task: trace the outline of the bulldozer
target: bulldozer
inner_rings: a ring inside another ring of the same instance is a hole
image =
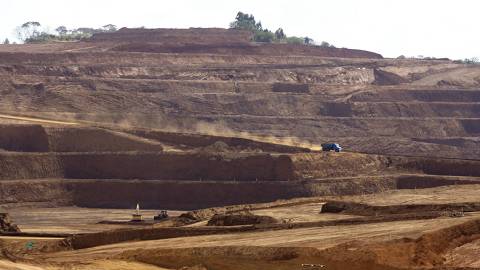
[[[163,220],[168,218],[169,216],[167,210],[161,210],[158,215],[154,216],[154,220],[158,221],[159,220]]]

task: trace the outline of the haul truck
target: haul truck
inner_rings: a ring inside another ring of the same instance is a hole
[[[326,144],[321,144],[322,148],[322,151],[331,151],[340,152],[342,151],[342,147],[337,143],[324,143]]]

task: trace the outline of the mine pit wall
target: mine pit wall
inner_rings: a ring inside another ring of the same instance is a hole
[[[129,137],[123,136],[107,130],[96,128],[89,128],[84,127],[80,128],[46,128],[50,146],[49,150],[53,152],[86,152],[125,151],[162,151],[162,147],[158,144],[148,143],[139,140],[135,140]]]
[[[30,202],[48,204],[54,206],[62,206],[73,205],[81,207],[102,208],[130,208],[139,202],[144,209],[169,209],[188,210],[229,205],[270,202],[282,199],[321,196],[358,195],[376,193],[399,188],[405,188],[405,177],[385,176],[387,177],[367,177],[356,179],[337,180],[274,182],[269,181],[257,182],[180,181],[138,180],[96,180],[82,179],[34,180],[0,181],[0,205],[14,203],[26,203]],[[468,182],[450,182],[440,183],[435,179],[426,178],[415,183],[420,188],[436,187],[442,185],[465,184],[472,184]]]
[[[345,177],[367,175],[376,175],[380,173],[387,174],[389,171],[396,172],[396,168],[390,165],[390,161],[388,157],[375,155],[368,155],[348,152],[340,153],[326,152],[328,153],[308,153],[291,155],[292,162],[294,167],[294,171],[296,175],[296,179],[316,179],[334,177]]]
[[[440,176],[410,175],[400,176],[397,179],[396,189],[414,189],[431,188],[444,186],[455,185],[463,185],[480,184],[480,179],[473,179],[445,178]]]
[[[49,144],[48,137],[45,131],[42,126],[38,125],[0,125],[0,149],[9,151],[30,152],[49,152]]]
[[[126,131],[141,137],[155,140],[166,143],[178,145],[184,145],[196,148],[209,146],[217,142],[223,142],[232,147],[236,147],[244,149],[250,148],[251,149],[259,149],[266,152],[289,153],[310,152],[310,149],[301,147],[292,146],[256,141],[253,140],[235,137],[230,137],[209,135],[182,133],[177,133],[161,131],[137,130],[129,130]]]
[[[474,160],[449,159],[431,158],[418,158],[396,157],[390,157],[392,165],[400,169],[415,172],[426,174],[437,175],[446,175],[467,176],[471,176],[480,177],[480,161]]]
[[[284,181],[295,180],[291,159],[285,155],[253,154],[229,154],[215,155],[149,152],[115,152],[93,153],[17,153],[5,152],[0,155],[0,180],[36,179],[49,178],[92,179],[132,179],[155,180],[204,181],[210,180],[219,181]]]
[[[229,181],[286,181],[295,179],[290,158],[285,155],[276,156],[267,154],[233,154],[213,155],[166,153],[141,153],[133,152],[131,153],[93,153],[71,154],[62,154],[61,158],[65,171],[65,177],[75,179],[119,179],[174,180],[206,180]]]
[[[76,180],[66,180],[68,189],[73,191],[73,200],[75,205],[83,207],[116,208],[128,208],[139,202],[143,208],[162,209],[173,209],[188,210],[229,205],[270,202],[282,199],[287,199],[303,197],[338,195],[353,195],[374,193],[394,188],[396,182],[394,178],[384,178],[375,180],[369,179],[333,182],[314,182],[306,181],[284,182],[222,182],[178,181],[155,181],[89,180],[84,181]]]
[[[70,190],[73,186],[69,185],[63,180],[16,180],[14,181],[0,181],[0,207],[19,204],[23,206],[31,204],[35,207],[48,206],[48,207],[69,206],[75,205],[74,199],[74,190]]]
[[[67,181],[67,185],[74,191],[73,200],[76,206],[85,207],[114,208],[130,208],[138,202],[143,208],[160,209],[173,209],[190,210],[217,206],[264,202],[300,197],[309,195],[309,185],[290,182],[218,182],[164,181],[120,181],[116,180],[104,181],[78,181],[73,182]]]
[[[436,175],[475,176],[480,177],[480,161],[466,160],[401,157],[391,157],[353,153],[301,153],[288,155],[278,154],[236,153],[177,153],[155,152],[110,152],[88,153],[19,153],[5,152],[0,155],[0,179],[10,180],[21,179],[59,178],[76,179],[127,179],[195,181],[228,181],[235,182],[252,181],[273,181],[277,182],[336,178],[355,177],[409,173]]]
[[[54,127],[44,127],[40,125],[10,125],[0,125],[0,150],[19,152],[83,152],[124,151],[162,151],[161,143],[151,143],[141,138],[131,138],[136,136],[120,134],[104,129],[83,127],[79,128],[65,127],[60,128]]]
[[[189,210],[230,205],[271,202],[277,200],[304,197],[336,195],[354,195],[374,193],[395,188],[395,178],[364,179],[341,181],[309,181],[273,182],[269,181],[259,182],[176,181],[142,180],[115,180],[59,179],[0,181],[0,205],[19,203],[40,203],[55,206],[64,206],[73,205],[81,207],[102,208],[130,208],[139,202],[144,209],[166,209]]]
[[[0,154],[0,180],[29,179],[54,178],[64,178],[64,168],[61,160],[58,155],[47,153],[26,154],[22,153],[7,153],[5,154]]]

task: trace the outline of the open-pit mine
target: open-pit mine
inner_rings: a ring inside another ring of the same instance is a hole
[[[182,270],[316,270],[480,269],[480,67],[449,60],[387,59],[374,52],[307,45],[254,43],[250,32],[224,29],[123,29],[114,32],[96,34],[82,41],[0,46],[0,269],[25,270],[97,269]],[[322,143],[338,143],[344,149],[340,152],[322,151]]]

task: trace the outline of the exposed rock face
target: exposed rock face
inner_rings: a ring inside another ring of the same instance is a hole
[[[19,228],[14,224],[11,222],[10,217],[8,213],[0,213],[0,234],[4,233],[5,232],[20,232]]]

